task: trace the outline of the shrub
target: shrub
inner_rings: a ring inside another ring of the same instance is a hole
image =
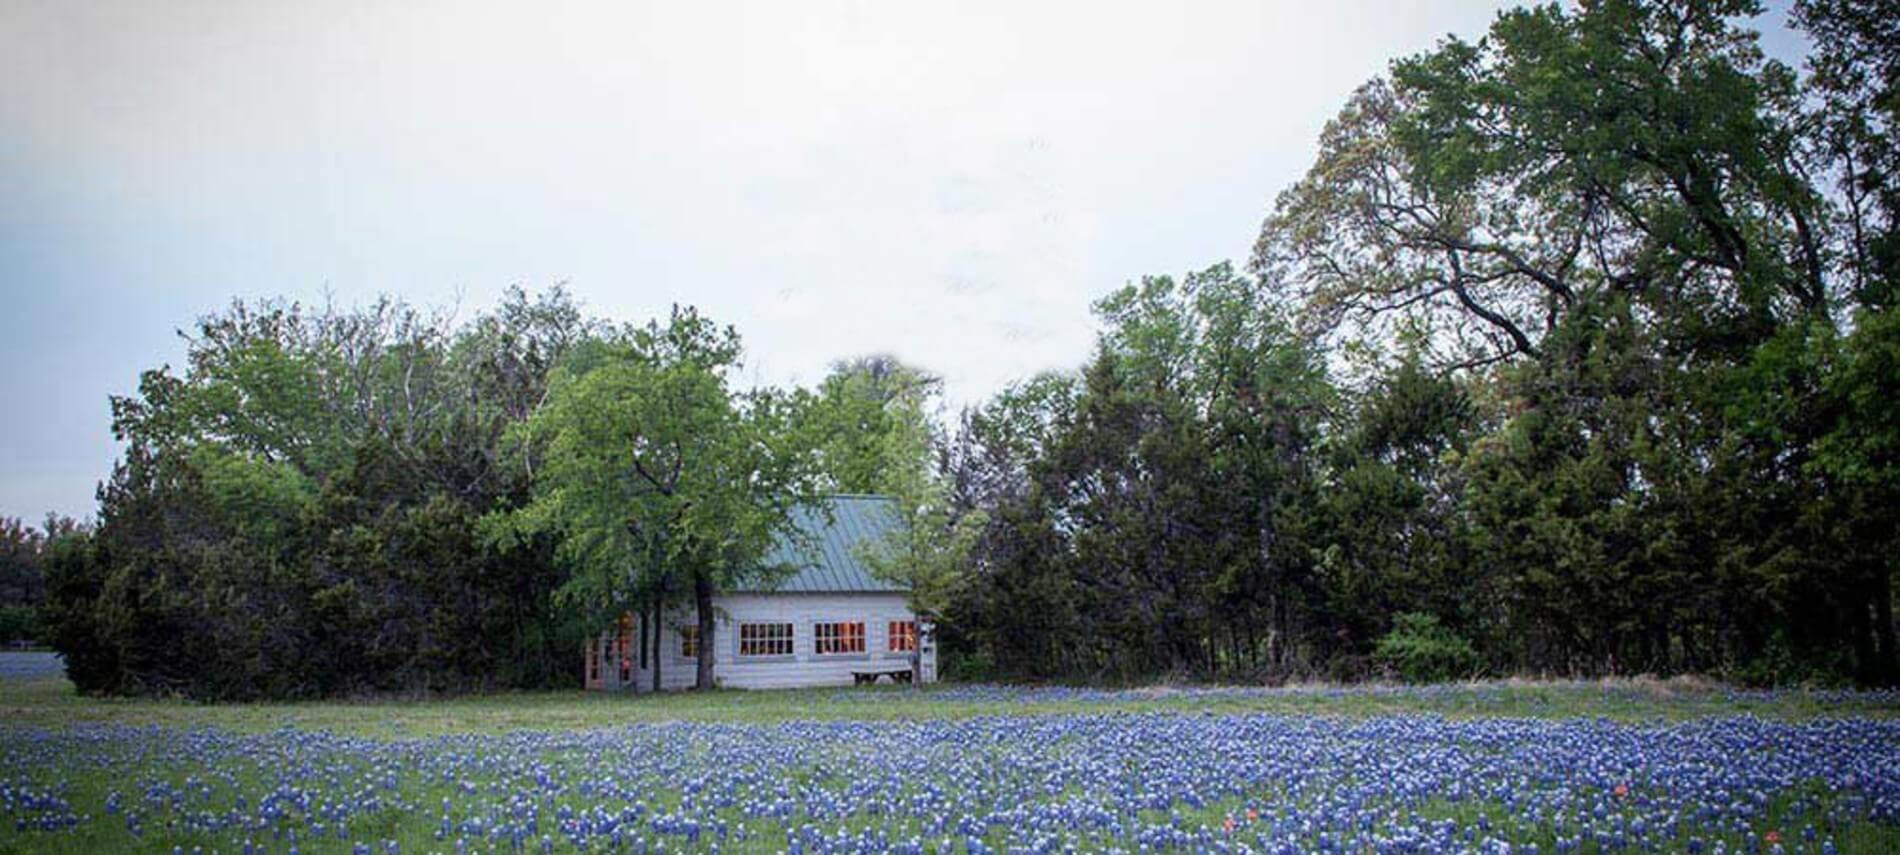
[[[38,636],[35,608],[24,605],[0,605],[0,642],[11,642],[21,640],[35,640]]]
[[[1469,676],[1478,668],[1478,655],[1469,642],[1441,624],[1435,615],[1423,613],[1401,613],[1395,616],[1393,629],[1380,639],[1375,649],[1375,657],[1384,667],[1395,672],[1408,683],[1437,682]]]
[[[961,682],[988,682],[998,679],[999,673],[988,650],[965,651],[951,650],[940,644],[939,649],[939,673],[943,679]]]

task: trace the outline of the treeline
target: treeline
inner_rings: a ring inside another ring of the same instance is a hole
[[[15,517],[0,517],[0,644],[33,643],[41,637],[38,611],[45,598],[45,565],[55,543],[84,531],[78,522],[60,515],[49,515],[41,526],[35,527]]]
[[[95,524],[34,546],[45,591],[37,631],[64,653],[84,691],[242,697],[576,685],[582,639],[618,611],[692,602],[710,633],[709,595],[745,576],[785,525],[788,504],[827,490],[895,493],[915,526],[873,562],[937,619],[945,671],[967,677],[1050,679],[1458,677],[1479,674],[1711,673],[1748,682],[1895,682],[1894,578],[1900,557],[1900,321],[1896,321],[1896,23],[1893,2],[1801,2],[1795,19],[1816,45],[1800,72],[1763,59],[1745,26],[1754,4],[1624,2],[1506,12],[1479,43],[1449,40],[1361,88],[1325,131],[1314,167],[1274,203],[1248,265],[1138,281],[1097,302],[1101,336],[1082,369],[1036,376],[948,417],[929,373],[885,357],[848,361],[812,390],[737,387],[738,337],[687,310],[637,329],[590,318],[562,292],[522,294],[463,325],[392,301],[352,311],[240,303],[191,330],[183,370],[155,369],[112,412],[126,454],[102,490]]]
[[[145,372],[137,395],[113,399],[113,428],[126,453],[99,492],[98,521],[89,536],[58,541],[48,558],[43,632],[66,659],[70,677],[84,691],[226,698],[313,696],[368,691],[465,690],[566,684],[581,634],[576,617],[554,607],[549,594],[562,579],[546,542],[504,553],[482,544],[477,524],[492,508],[523,502],[531,487],[535,450],[505,448],[506,432],[540,405],[553,365],[595,325],[559,290],[536,298],[515,290],[500,308],[464,325],[389,300],[351,311],[246,303],[205,319],[187,335],[186,369]]]
[[[583,640],[626,612],[695,604],[709,623],[711,594],[785,569],[760,565],[776,538],[789,535],[792,507],[830,491],[877,491],[927,470],[927,438],[915,405],[931,382],[883,357],[844,361],[816,389],[739,388],[729,381],[742,351],[736,334],[685,308],[641,327],[589,317],[562,288],[535,295],[513,288],[500,306],[465,323],[391,299],[353,308],[238,302],[184,332],[186,365],[144,372],[137,394],[112,399],[113,429],[126,451],[100,493],[96,525],[21,536],[35,555],[25,600],[41,599],[34,631],[66,656],[68,675],[83,692],[229,699],[577,686]]]
[[[1900,13],[1894,2],[1801,2],[1794,18],[1815,43],[1804,74],[1763,59],[1742,17],[1758,11],[1748,2],[1600,2],[1505,12],[1478,43],[1450,39],[1361,88],[1326,129],[1314,167],[1275,202],[1246,277],[1222,266],[1179,280],[1147,279],[1098,303],[1103,333],[1085,370],[1028,381],[962,418],[946,454],[959,504],[988,518],[965,593],[946,626],[970,671],[1024,677],[1187,675],[1320,676],[1712,672],[1752,682],[1896,680],[1894,577],[1900,552],[1900,324],[1891,313],[1900,247],[1893,234],[1900,149],[1892,138]]]

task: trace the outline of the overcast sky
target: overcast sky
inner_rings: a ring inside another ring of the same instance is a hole
[[[945,375],[953,400],[978,401],[1014,378],[1080,363],[1093,339],[1089,302],[1140,274],[1175,273],[1246,255],[1270,199],[1310,163],[1317,133],[1355,86],[1449,33],[1478,37],[1499,6],[1491,2],[1079,3],[969,2],[555,4],[0,0],[0,515],[87,514],[118,450],[110,436],[107,396],[133,391],[140,370],[181,360],[175,330],[238,296],[362,302],[381,292],[474,314],[512,283],[537,288],[565,280],[593,313],[638,322],[682,301],[740,329],[754,376],[771,383],[812,382],[838,357],[886,351]]]

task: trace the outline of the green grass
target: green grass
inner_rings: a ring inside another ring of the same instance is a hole
[[[1434,687],[1428,691],[1303,688],[1255,694],[1212,694],[1161,687],[1124,692],[1113,700],[1075,699],[1030,691],[1025,698],[980,698],[947,686],[755,691],[729,690],[648,695],[570,691],[516,692],[463,697],[212,704],[173,699],[81,697],[64,678],[0,682],[0,726],[48,727],[83,721],[187,727],[210,726],[254,733],[286,726],[376,737],[406,737],[461,733],[502,733],[520,730],[571,730],[673,720],[761,723],[791,720],[958,718],[983,715],[1136,712],[1252,713],[1359,716],[1423,713],[1459,717],[1607,718],[1620,721],[1682,720],[1707,716],[1749,714],[1783,721],[1828,716],[1891,717],[1900,711],[1890,700],[1809,692],[1737,693],[1706,683],[1641,681],[1590,683],[1475,683]]]

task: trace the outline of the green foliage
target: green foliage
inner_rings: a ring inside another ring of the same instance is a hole
[[[682,589],[693,594],[702,640],[698,687],[712,689],[711,653],[716,647],[711,597],[746,581],[764,581],[791,568],[772,567],[763,560],[776,542],[796,535],[791,515],[798,503],[812,501],[810,457],[792,426],[791,403],[773,390],[732,391],[728,379],[742,352],[736,332],[676,306],[670,321],[582,346],[553,376],[546,403],[515,431],[545,443],[545,459],[536,475],[532,502],[490,522],[491,540],[507,545],[523,534],[547,534],[558,541],[556,556],[569,575],[558,591],[564,606],[585,611],[599,624],[624,611],[651,609]]]
[[[817,464],[826,480],[843,492],[878,493],[895,498],[903,524],[895,527],[886,541],[864,544],[862,558],[875,576],[905,588],[910,609],[928,621],[939,621],[963,593],[972,547],[989,520],[983,510],[954,507],[950,497],[950,484],[932,463],[943,440],[936,433],[929,409],[941,383],[935,377],[884,355],[838,363],[803,410],[800,420],[817,450]],[[936,627],[927,622],[924,628],[927,640]]]
[[[213,445],[203,445],[193,450],[190,465],[202,481],[211,504],[226,515],[220,522],[234,530],[238,537],[254,543],[284,543],[295,531],[300,519],[314,504],[318,488],[312,479],[290,464],[248,457]]]
[[[114,430],[128,449],[103,489],[97,529],[58,541],[48,555],[42,625],[82,692],[180,694],[204,698],[298,697],[372,691],[444,691],[573,683],[580,627],[548,597],[559,581],[546,539],[527,538],[503,555],[476,536],[483,513],[524,500],[540,449],[504,445],[506,427],[545,394],[546,372],[566,350],[595,330],[559,291],[536,298],[514,291],[500,309],[462,328],[388,300],[352,311],[243,303],[203,320],[187,339],[187,369],[181,376],[163,369],[143,374],[138,395],[113,400]]]
[[[37,615],[46,598],[46,563],[61,539],[79,534],[82,529],[71,520],[50,515],[43,527],[35,528],[15,518],[0,517],[0,643],[22,640],[39,640],[43,634]]]
[[[1795,18],[1817,40],[1806,78],[1764,57],[1741,22],[1756,4],[1618,1],[1509,10],[1475,43],[1453,37],[1361,88],[1322,134],[1316,164],[1278,199],[1255,247],[1252,281],[1216,268],[1185,280],[1146,279],[1100,301],[1101,346],[1060,395],[1024,408],[1012,392],[965,416],[948,459],[959,502],[990,513],[950,651],[1022,676],[1078,678],[1109,673],[1355,675],[1397,614],[1433,614],[1457,628],[1487,670],[1585,674],[1704,671],[1762,680],[1900,680],[1895,633],[1896,365],[1892,296],[1892,3],[1803,1]]]
[[[1840,256],[1844,277],[1857,304],[1884,310],[1893,308],[1900,289],[1900,234],[1893,226],[1900,217],[1900,147],[1893,136],[1900,124],[1900,49],[1900,5],[1891,0],[1796,0],[1790,20],[1813,42],[1804,93],[1819,103],[1802,117],[1811,123],[1812,135],[1804,165],[1820,178],[1830,179],[1837,191],[1838,219],[1844,227],[1829,242]]]
[[[25,605],[0,605],[0,644],[20,640],[34,640],[40,637],[36,607]]]
[[[847,493],[905,495],[930,477],[933,428],[930,408],[941,387],[940,379],[885,354],[840,361],[804,402],[798,413],[798,428],[805,433],[804,441],[815,449],[815,464],[831,490]]]
[[[1435,50],[1394,62],[1390,77],[1366,85],[1325,131],[1318,164],[1280,199],[1256,246],[1256,268],[1293,290],[1314,329],[1386,340],[1408,325],[1429,328],[1452,364],[1476,365],[1541,352],[1540,340],[1570,312],[1612,293],[1638,299],[1700,350],[1746,344],[1792,313],[1825,312],[1839,289],[1818,246],[1826,220],[1822,197],[1797,166],[1796,88],[1791,70],[1768,61],[1733,20],[1754,10],[1753,0],[1689,4],[1614,0],[1571,10],[1552,5],[1506,11],[1479,43],[1450,38]]]
[[[1319,427],[1333,394],[1319,359],[1257,292],[1254,283],[1223,264],[1177,280],[1150,277],[1097,303],[1105,328],[1094,358],[1079,377],[1037,379],[964,418],[962,436],[950,444],[949,489],[960,507],[986,513],[985,531],[970,538],[975,564],[945,640],[950,650],[988,647],[997,669],[1013,676],[1116,676],[1284,668],[1312,653],[1294,640],[1327,618],[1279,596],[1290,587],[1311,584]]]
[[[1395,672],[1406,682],[1415,683],[1441,682],[1472,677],[1480,659],[1469,642],[1441,624],[1436,616],[1428,613],[1402,612],[1393,616],[1393,628],[1379,639],[1373,653],[1382,665]]]

